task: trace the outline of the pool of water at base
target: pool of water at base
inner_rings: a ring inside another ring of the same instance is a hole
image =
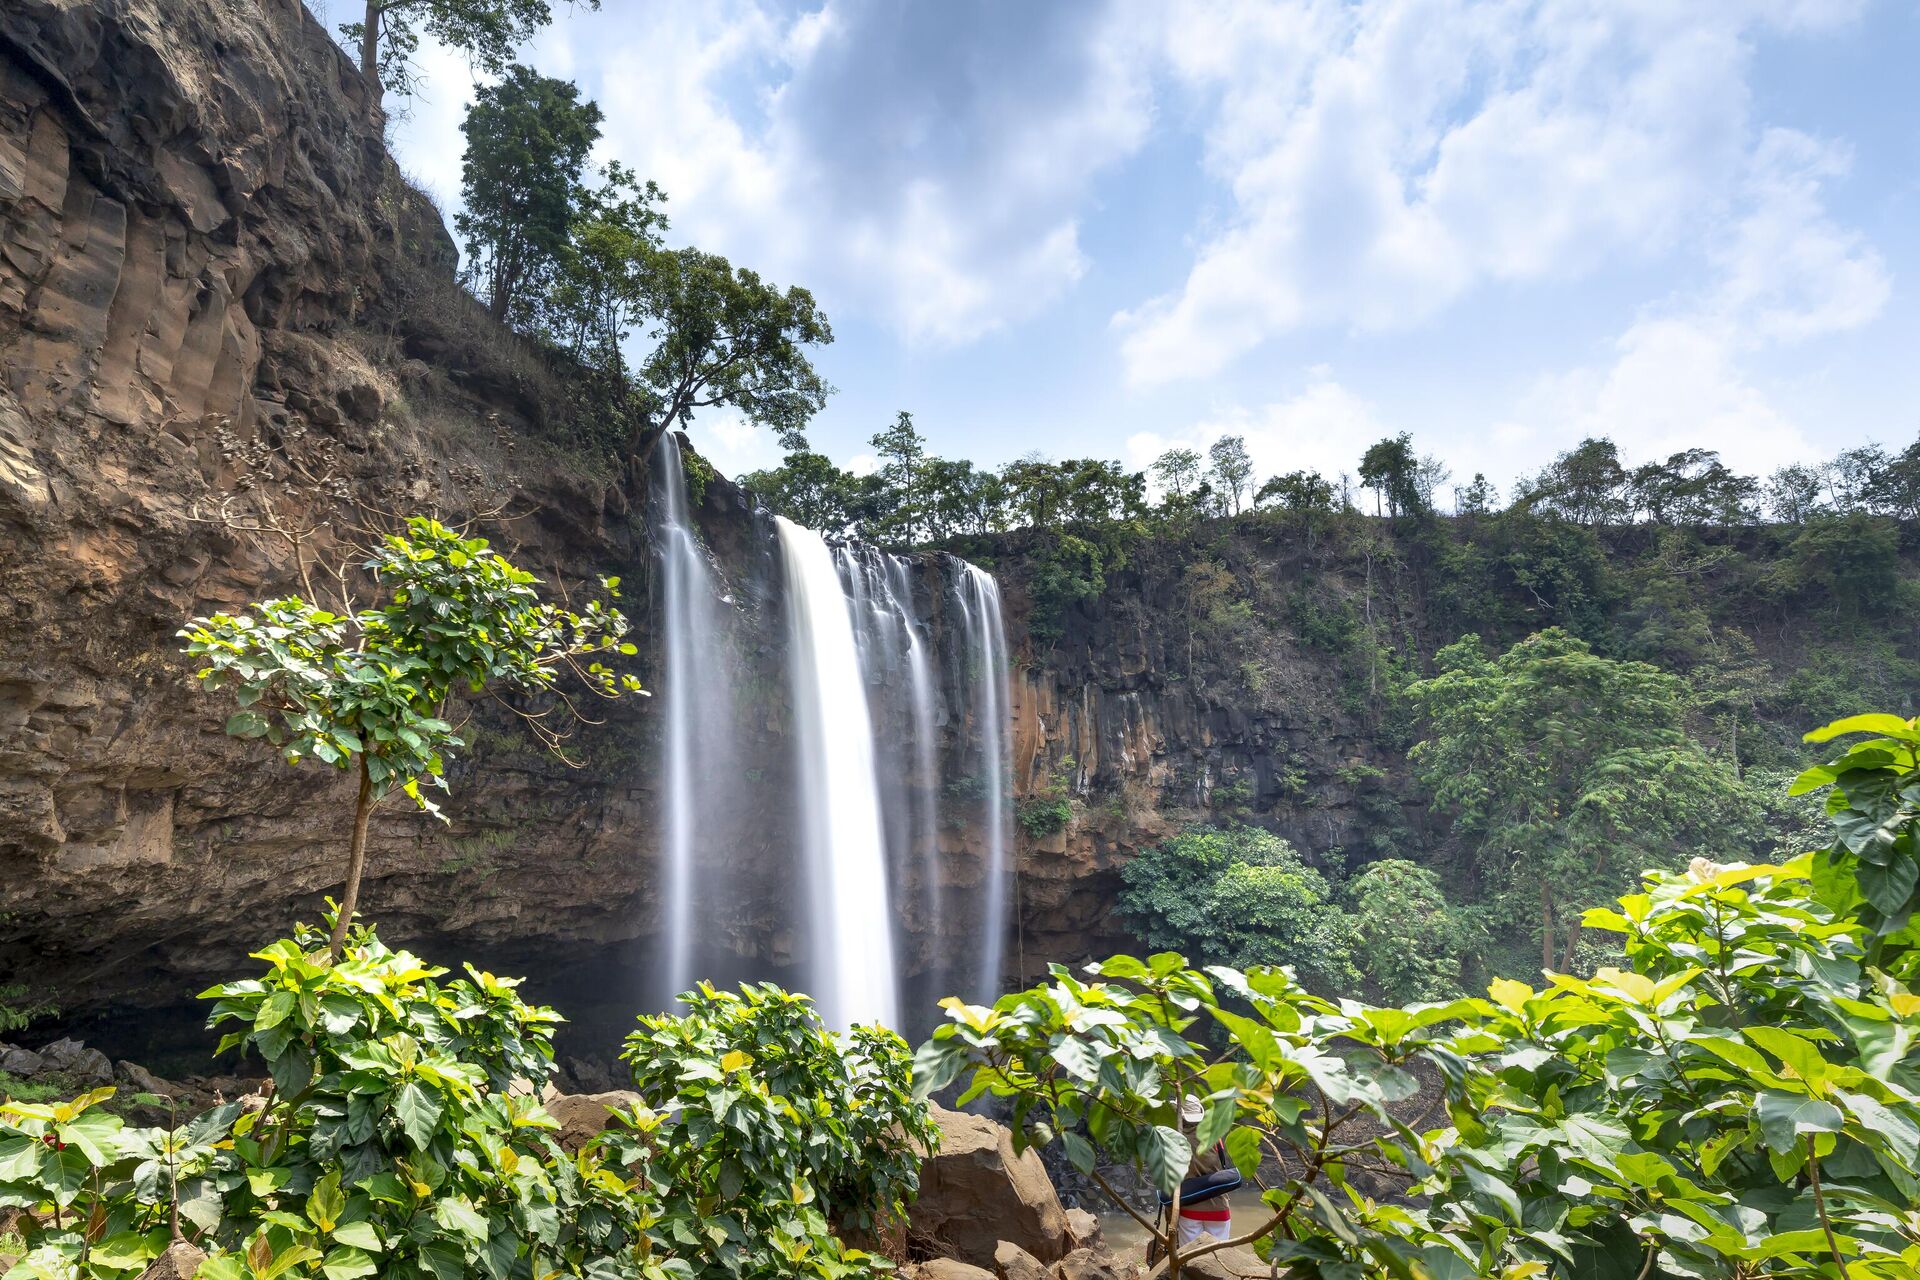
[[[1102,1239],[1112,1252],[1124,1259],[1143,1258],[1148,1234],[1130,1215],[1118,1208],[1108,1206],[1096,1211],[1101,1223]],[[1234,1214],[1234,1227],[1239,1228],[1252,1221],[1262,1209],[1259,1189],[1252,1187],[1244,1187],[1228,1195],[1227,1199]]]

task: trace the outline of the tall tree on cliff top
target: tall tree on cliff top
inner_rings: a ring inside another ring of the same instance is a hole
[[[650,403],[632,442],[633,455],[644,458],[661,435],[691,419],[696,410],[720,405],[735,409],[749,421],[772,429],[787,450],[804,449],[804,425],[822,408],[832,388],[812,366],[807,348],[832,342],[832,331],[810,292],[797,286],[781,290],[748,269],[732,267],[724,257],[690,248],[673,250],[645,247],[634,272],[635,309],[656,345],[635,371],[638,384]]]
[[[1688,693],[1682,680],[1646,663],[1615,661],[1594,653],[1586,643],[1556,628],[1537,633],[1495,658],[1471,635],[1436,655],[1437,675],[1408,687],[1431,732],[1411,753],[1422,782],[1475,845],[1475,860],[1488,900],[1503,906],[1516,926],[1532,912],[1538,926],[1543,967],[1571,970],[1576,959],[1582,909],[1606,901],[1643,868],[1684,861],[1682,853],[1743,853],[1760,816],[1759,802],[1724,762],[1709,757],[1684,729]]]
[[[915,426],[910,412],[899,411],[894,423],[872,436],[869,441],[883,462],[879,475],[894,504],[886,520],[884,533],[909,544],[918,543],[928,527],[928,496],[925,481],[927,452],[925,439]]]
[[[479,69],[496,74],[506,68],[516,47],[553,20],[549,0],[366,0],[362,21],[341,25],[341,33],[360,48],[359,64],[365,87],[366,118],[376,118],[387,90],[403,96],[413,93],[411,62],[423,31],[439,42],[466,54]],[[589,8],[598,10],[600,0],[580,0]]]
[[[581,175],[591,148],[600,136],[601,110],[590,100],[581,100],[577,86],[515,64],[495,84],[481,86],[461,128],[468,142],[463,165],[463,208],[454,218],[467,243],[470,269],[494,319],[524,327],[568,256],[577,208],[587,203]]]
[[[1243,436],[1227,435],[1214,442],[1209,449],[1210,475],[1221,495],[1221,501],[1227,513],[1237,515],[1241,510],[1243,497],[1250,487],[1253,465]]]
[[[358,784],[332,953],[338,959],[357,905],[372,810],[387,795],[400,790],[426,812],[439,814],[423,788],[446,790],[443,755],[464,743],[446,717],[455,692],[546,694],[570,671],[592,692],[606,698],[641,690],[636,678],[607,669],[594,655],[634,653],[625,617],[609,603],[595,600],[579,613],[538,599],[536,579],[489,549],[486,540],[466,538],[427,517],[409,519],[406,533],[386,536],[362,566],[386,602],[360,611],[343,598],[334,612],[300,596],[266,600],[238,613],[195,618],[180,633],[186,652],[204,662],[196,677],[208,688],[231,691],[239,708],[225,723],[229,735],[268,741],[289,765],[310,759],[357,776]],[[548,712],[517,709],[549,747],[558,747],[562,734],[543,723]],[[353,572],[344,564],[332,578],[346,597]],[[605,579],[610,596],[618,579]]]

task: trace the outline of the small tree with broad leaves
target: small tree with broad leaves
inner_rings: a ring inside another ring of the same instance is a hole
[[[597,655],[633,655],[626,616],[606,601],[594,600],[579,612],[539,599],[537,579],[493,551],[485,539],[466,537],[428,517],[413,517],[403,533],[387,535],[362,565],[386,600],[374,608],[330,610],[296,596],[265,600],[242,611],[197,618],[179,633],[187,652],[205,663],[195,675],[207,688],[230,691],[240,707],[226,722],[229,735],[272,743],[289,765],[312,759],[336,769],[356,771],[359,778],[344,887],[330,947],[337,959],[357,905],[371,811],[388,794],[400,790],[426,812],[440,815],[425,788],[445,789],[444,754],[465,744],[445,714],[457,691],[554,692],[562,674],[572,674],[594,695],[610,698],[642,690],[636,677],[609,669]],[[562,737],[536,713],[524,713],[550,748]],[[618,579],[601,580],[610,598],[617,595]]]

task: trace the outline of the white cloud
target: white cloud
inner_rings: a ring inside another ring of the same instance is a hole
[[[1768,129],[1756,149],[1747,185],[1750,207],[1712,247],[1709,254],[1721,277],[1708,305],[1753,341],[1793,341],[1856,328],[1877,317],[1892,291],[1883,258],[1859,233],[1837,225],[1825,210],[1820,188],[1823,180],[1844,175],[1851,161],[1846,149],[1789,129]]]
[[[1855,329],[1878,317],[1892,290],[1883,259],[1862,237],[1836,224],[1826,212],[1820,183],[1846,173],[1847,151],[1791,130],[1771,129],[1755,147],[1740,197],[1744,204],[1706,253],[1714,275],[1695,296],[1677,296],[1636,321],[1617,340],[1611,366],[1542,378],[1499,434],[1508,451],[1535,455],[1536,462],[1587,434],[1609,436],[1630,459],[1660,458],[1691,446],[1717,450],[1734,469],[1763,476],[1779,465],[1829,453],[1776,405],[1753,369],[1773,348],[1827,334]]]
[[[1256,483],[1270,476],[1298,470],[1314,470],[1331,479],[1351,470],[1366,447],[1389,433],[1369,403],[1336,381],[1327,369],[1314,369],[1307,387],[1292,397],[1251,409],[1238,406],[1223,408],[1177,433],[1137,432],[1126,441],[1126,465],[1142,471],[1167,450],[1186,446],[1204,456],[1208,447],[1225,435],[1242,435],[1255,468]]]
[[[721,474],[735,477],[754,471],[779,466],[784,454],[772,433],[756,426],[737,413],[729,410],[708,410],[700,413],[686,430],[691,443]]]
[[[1545,378],[1524,398],[1516,418],[1499,428],[1500,454],[1539,465],[1586,435],[1610,437],[1630,462],[1658,459],[1688,448],[1716,449],[1735,470],[1764,475],[1783,463],[1817,455],[1801,428],[1773,404],[1743,370],[1739,349],[1722,327],[1694,319],[1661,317],[1634,324],[1617,341],[1612,365]],[[1512,469],[1488,467],[1492,475],[1513,475]]]
[[[1780,143],[1761,141],[1756,162],[1748,77],[1754,33],[1765,26],[1820,26],[1850,17],[1856,4],[1672,4],[1662,0],[1382,0],[1356,7],[1305,0],[1287,6],[1228,0],[1209,10],[1210,20],[1168,37],[1176,72],[1217,105],[1208,134],[1208,164],[1232,192],[1234,215],[1201,246],[1182,286],[1116,316],[1130,381],[1140,386],[1214,373],[1271,337],[1310,327],[1379,332],[1417,324],[1481,286],[1571,280],[1620,264],[1649,263],[1680,248],[1696,251],[1720,230],[1747,173]],[[1805,184],[1803,175],[1747,188],[1745,199],[1791,207]],[[1227,55],[1216,46],[1227,32],[1238,42]]]
[[[1138,147],[1150,120],[1150,91],[1141,47],[1104,6],[999,6],[985,15],[944,6],[899,6],[880,0],[836,0],[789,21],[745,0],[723,5],[657,6],[608,43],[599,98],[608,111],[607,149],[667,190],[674,238],[723,252],[778,279],[808,283],[834,313],[844,306],[881,318],[914,342],[957,344],[1039,311],[1080,279],[1088,264],[1080,243],[1080,212],[1095,174]]]

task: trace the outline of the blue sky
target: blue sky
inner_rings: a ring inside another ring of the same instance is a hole
[[[605,0],[601,11],[566,10],[524,55],[544,72],[574,78],[608,113],[603,149],[667,190],[672,242],[695,243],[818,294],[838,336],[818,361],[839,391],[809,434],[840,462],[866,466],[869,435],[909,408],[937,452],[996,464],[1027,452],[1146,461],[1166,447],[1244,433],[1263,474],[1302,466],[1349,471],[1367,442],[1402,429],[1466,480],[1477,470],[1504,485],[1588,433],[1611,434],[1633,461],[1700,444],[1754,473],[1872,439],[1905,445],[1920,431],[1920,5],[1911,0],[1208,0],[812,0]],[[401,163],[451,209],[458,201],[461,116],[474,81],[461,58],[432,48],[421,57],[427,88],[395,133]],[[722,415],[695,422],[695,442],[731,473],[778,461],[772,439]]]

